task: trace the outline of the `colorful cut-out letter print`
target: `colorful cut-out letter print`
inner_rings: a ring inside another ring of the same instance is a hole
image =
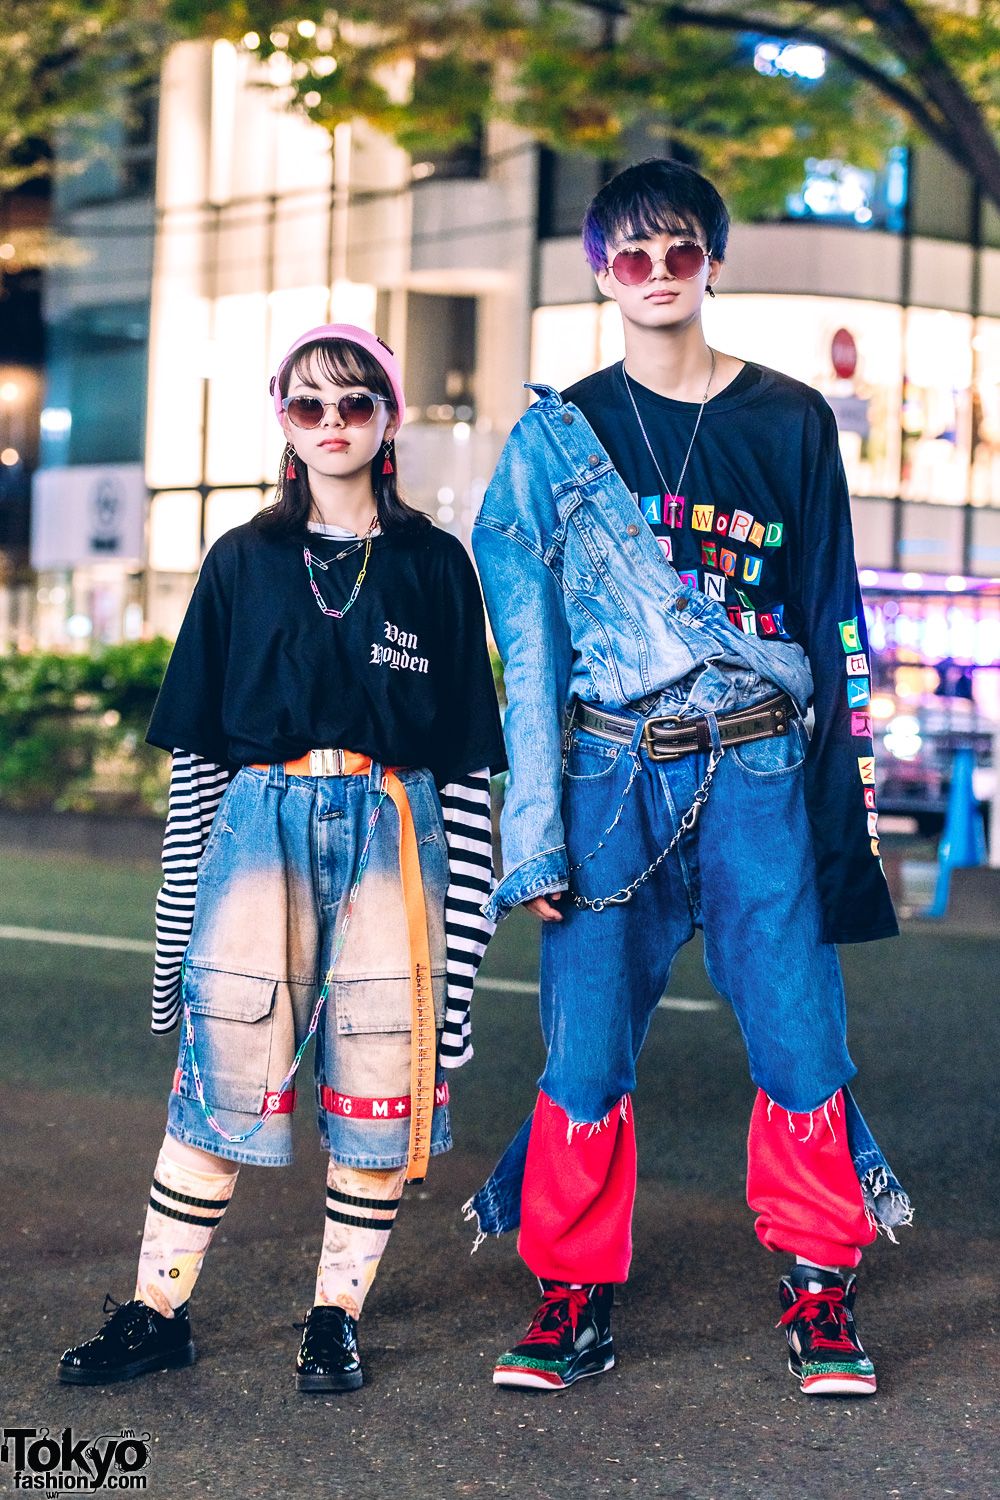
[[[639,502],[643,517],[649,524],[654,525],[660,524],[662,520],[661,497],[658,495],[642,496]]]
[[[698,585],[698,576],[696,572],[692,571],[687,571],[683,572],[679,572],[678,576],[681,581],[693,589],[696,589]]]
[[[867,810],[875,810],[876,806],[876,796],[874,787],[864,787],[864,803]]]
[[[872,737],[872,721],[870,713],[853,711],[851,715],[851,736],[863,736]]]
[[[863,784],[874,786],[875,780],[875,762],[874,757],[858,757],[858,764],[860,777]]]
[[[848,676],[863,676],[869,674],[868,660],[866,654],[861,651],[848,656],[846,660],[846,668]]]
[[[704,592],[711,599],[724,602],[725,596],[725,575],[706,572],[704,576]]]
[[[718,565],[718,544],[714,541],[706,541],[701,544],[701,560],[703,565],[715,569]]]
[[[692,530],[711,532],[713,528],[715,507],[695,504],[692,509]]]
[[[839,628],[841,639],[845,653],[853,653],[859,651],[861,643],[858,628],[858,620],[856,616],[853,619],[839,623]]]
[[[672,560],[672,539],[668,536],[657,536],[656,540],[664,557],[668,562]]]
[[[732,516],[729,531],[730,540],[742,542],[746,541],[753,522],[753,517],[750,513],[737,509]]]
[[[850,708],[854,708],[866,705],[870,702],[870,679],[866,677],[847,678],[847,701]]]

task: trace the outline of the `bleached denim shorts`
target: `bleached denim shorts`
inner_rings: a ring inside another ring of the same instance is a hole
[[[194,1051],[208,1109],[229,1135],[244,1135],[264,1113],[268,1096],[276,1093],[304,1037],[347,913],[350,891],[372,812],[377,804],[381,768],[375,764],[370,775],[307,777],[287,775],[283,766],[241,769],[222,798],[200,866],[193,929],[184,964],[184,995],[194,1027]],[[357,899],[316,1034],[312,1059],[306,1050],[294,1086],[300,1099],[311,1071],[321,1143],[337,1162],[371,1170],[403,1165],[407,1160],[410,1117],[410,957],[399,861],[399,819],[392,800],[383,800]],[[213,1129],[199,1100],[182,1021],[180,1053],[168,1110],[168,1134],[231,1161],[283,1166],[292,1160],[292,1097],[247,1141],[230,1143]],[[445,1002],[444,904],[448,881],[448,858],[439,796],[429,770],[400,770],[415,824],[427,915],[435,1014],[440,1033]],[[438,1070],[430,1154],[451,1148],[447,1084]]]

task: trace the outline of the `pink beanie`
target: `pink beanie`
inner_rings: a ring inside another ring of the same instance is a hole
[[[270,383],[276,414],[280,422],[283,414],[279,377],[290,359],[304,346],[318,341],[341,340],[356,344],[372,355],[388,376],[396,404],[398,425],[402,426],[405,414],[405,404],[400,367],[392,350],[377,336],[357,326],[348,324],[330,324],[313,328],[296,339],[279,362],[278,369]]]

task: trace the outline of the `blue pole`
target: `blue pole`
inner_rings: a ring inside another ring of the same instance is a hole
[[[951,783],[945,825],[938,851],[938,874],[933,903],[924,914],[929,917],[943,918],[947,910],[951,873],[954,869],[983,865],[986,857],[985,830],[973,789],[973,774],[976,762],[975,751],[968,746],[956,750],[953,758]]]

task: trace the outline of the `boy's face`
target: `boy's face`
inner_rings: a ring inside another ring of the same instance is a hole
[[[677,232],[659,234],[651,238],[633,238],[623,233],[607,246],[607,266],[594,274],[600,291],[618,303],[624,321],[643,328],[675,328],[686,325],[699,317],[707,286],[715,284],[721,270],[721,262],[708,257],[703,233]],[[629,255],[627,264],[619,268],[631,278],[648,271],[648,278],[636,284],[623,283],[612,268],[615,258],[620,252],[645,252],[652,264],[649,268],[637,257]],[[670,256],[673,267],[667,262],[668,254],[675,246],[680,253]],[[701,254],[700,263],[694,245]],[[695,268],[693,277],[686,273]]]

